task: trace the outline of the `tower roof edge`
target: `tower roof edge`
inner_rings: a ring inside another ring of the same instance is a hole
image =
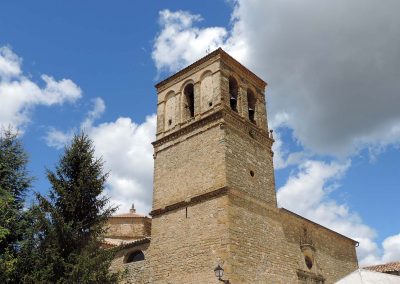
[[[156,88],[159,89],[166,84],[176,78],[205,62],[212,58],[219,56],[223,60],[233,64],[244,71],[261,85],[264,87],[268,84],[267,83],[247,68],[226,52],[220,47],[219,48],[210,53],[191,64],[163,80],[156,84],[155,85]]]

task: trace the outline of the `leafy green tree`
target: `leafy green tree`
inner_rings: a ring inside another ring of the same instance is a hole
[[[0,131],[0,283],[12,282],[15,269],[18,262],[18,251],[26,229],[25,215],[24,209],[25,196],[31,185],[32,179],[29,175],[27,169],[28,157],[20,141],[16,132],[9,128]]]
[[[93,144],[86,134],[74,135],[70,146],[66,147],[65,152],[60,159],[54,171],[48,171],[47,175],[51,185],[51,190],[48,198],[38,195],[38,205],[31,210],[32,214],[31,225],[33,229],[21,253],[27,256],[25,267],[34,267],[34,269],[20,273],[25,275],[23,281],[27,283],[47,282],[56,283],[116,283],[120,275],[109,272],[109,267],[115,251],[102,249],[101,244],[104,233],[104,225],[110,215],[114,212],[115,208],[109,206],[109,200],[104,194],[104,190],[107,174],[103,173],[103,161],[95,157]]]

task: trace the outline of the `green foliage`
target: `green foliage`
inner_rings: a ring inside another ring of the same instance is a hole
[[[78,255],[77,254],[71,255],[74,259],[73,263],[75,264],[70,267],[67,277],[69,280],[75,283],[116,283],[121,275],[115,274],[110,274],[109,269],[112,260],[114,256],[116,251],[108,249],[109,250],[103,249],[99,250],[97,244],[92,242]]]
[[[104,186],[107,176],[103,171],[103,163],[101,159],[95,158],[94,148],[91,140],[84,134],[75,135],[70,146],[66,147],[65,151],[54,171],[48,171],[47,175],[52,187],[48,198],[38,195],[38,205],[31,208],[29,221],[32,229],[28,234],[26,241],[21,249],[21,254],[26,256],[24,268],[32,267],[34,268],[18,272],[25,277],[21,281],[28,283],[112,283],[117,282],[119,275],[110,273],[109,268],[115,251],[102,249],[101,244],[105,223],[110,215],[114,212],[115,208],[110,207],[108,198],[104,194]]]
[[[32,178],[28,176],[27,165],[28,159],[17,134],[10,129],[0,131],[0,283],[12,282],[14,278],[14,274],[18,261],[18,250],[24,235],[27,228],[23,209],[25,196],[31,185]]]
[[[6,241],[7,234],[8,236],[10,232],[9,228],[12,220],[12,216],[10,216],[10,211],[12,212],[11,208],[10,208],[13,201],[12,195],[8,192],[0,188],[0,214],[2,221],[1,219],[0,226],[0,244],[1,244]],[[0,164],[0,168],[2,167]]]
[[[28,157],[16,133],[11,129],[1,130],[0,137],[0,188],[10,193],[14,197],[13,206],[17,209],[22,209],[24,205],[24,199],[27,192],[31,185],[32,179],[28,174],[27,168]]]

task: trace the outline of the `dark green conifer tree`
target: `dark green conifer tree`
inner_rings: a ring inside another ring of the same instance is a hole
[[[17,133],[10,128],[0,130],[0,283],[14,282],[15,270],[18,263],[18,255],[20,244],[27,229],[23,211],[26,193],[30,188],[32,179],[29,175],[27,169],[28,157],[18,137]]]
[[[107,174],[103,173],[103,161],[95,157],[93,144],[86,134],[74,135],[70,146],[66,147],[65,151],[54,171],[48,171],[47,175],[51,185],[49,198],[38,195],[38,206],[32,207],[32,231],[22,252],[26,257],[26,267],[34,267],[22,273],[24,277],[23,282],[28,283],[44,282],[49,283],[115,283],[118,279],[118,275],[109,272],[109,267],[114,254],[112,250],[101,249],[101,243],[104,232],[104,226],[107,219],[116,209],[109,206],[109,201],[104,192]]]

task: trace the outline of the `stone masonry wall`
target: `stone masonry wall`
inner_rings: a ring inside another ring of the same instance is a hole
[[[357,260],[355,252],[354,242],[329,230],[307,220],[255,201],[245,197],[234,195],[231,199],[231,206],[229,212],[231,222],[229,231],[231,250],[232,283],[304,283],[298,280],[297,272],[301,270],[308,274],[322,275],[325,279],[325,284],[332,283],[357,269]],[[300,246],[304,227],[311,231],[311,237],[315,250],[313,267],[309,270],[305,264],[305,259]]]
[[[204,127],[190,134],[180,138],[181,142],[175,140],[171,146],[156,152],[154,179],[153,210],[178,202],[183,201],[191,196],[195,196],[208,191],[219,188],[225,185],[225,168],[224,149],[221,140],[223,137],[223,131],[219,128],[218,124],[213,124],[206,132]]]
[[[297,283],[296,274],[292,272],[296,268],[296,264],[290,259],[297,260],[296,252],[287,249],[283,231],[276,209],[261,206],[236,196],[231,196],[231,206],[229,210],[230,221],[231,220],[229,229],[231,252],[231,261],[232,273],[228,279],[235,283]]]
[[[280,217],[284,232],[286,242],[294,247],[298,247],[299,241],[303,236],[303,231],[306,227],[309,237],[315,248],[316,265],[320,272],[325,278],[327,283],[333,283],[348,274],[352,272],[358,268],[358,264],[354,241],[328,229],[290,212],[280,208]],[[301,269],[308,271],[305,265],[304,258],[300,258]]]
[[[228,186],[245,192],[254,197],[269,203],[276,205],[276,198],[273,167],[272,160],[272,153],[268,145],[259,137],[251,136],[246,129],[239,129],[235,126],[227,125],[225,142],[226,144],[226,156],[227,184]]]
[[[116,272],[118,271],[123,273],[123,277],[121,283],[138,284],[145,284],[150,283],[150,276],[149,257],[148,253],[149,243],[148,243],[137,246],[126,248],[121,249],[117,254],[112,263],[110,267],[111,270]],[[141,250],[145,256],[145,260],[136,262],[125,263],[125,258],[131,253],[136,251]]]
[[[223,264],[228,255],[228,215],[227,206],[228,200],[227,196],[220,196],[188,207],[175,210],[153,218],[151,247],[149,249],[151,261],[152,273],[151,283],[169,283],[173,284],[180,283],[188,283],[207,284],[218,283],[215,277],[213,269],[217,266],[218,263]]]
[[[133,218],[131,217],[127,218],[119,217],[117,218],[110,218],[107,223],[107,230],[106,237],[119,238],[124,239],[122,238],[131,239],[139,239],[150,235],[151,225],[151,218]]]

